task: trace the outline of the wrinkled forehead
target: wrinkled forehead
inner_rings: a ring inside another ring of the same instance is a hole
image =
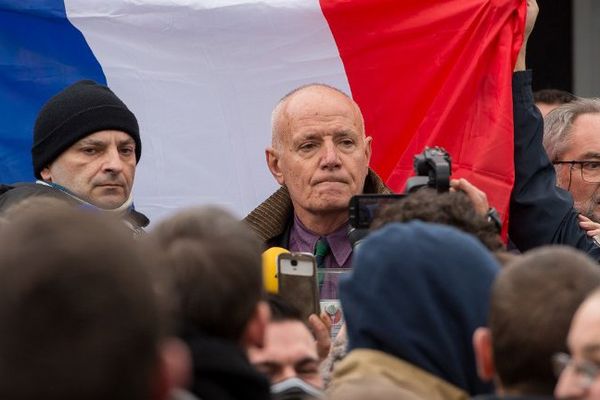
[[[359,134],[364,136],[364,123],[362,115],[358,106],[352,99],[342,93],[327,87],[311,86],[299,90],[291,95],[279,105],[279,110],[275,114],[274,124],[273,128],[275,133],[282,134],[287,136],[292,126],[302,125],[306,122],[327,121],[334,119],[343,121],[355,129]]]
[[[337,91],[326,87],[320,87],[310,87],[300,90],[289,98],[285,105],[284,113],[287,117],[292,118],[302,117],[316,115],[344,115],[352,118],[357,126],[362,126],[362,115],[358,106],[352,99]]]

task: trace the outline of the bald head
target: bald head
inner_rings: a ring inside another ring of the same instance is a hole
[[[339,107],[346,107],[350,110],[362,135],[365,133],[363,116],[357,103],[349,96],[341,90],[329,85],[320,83],[313,83],[301,86],[291,91],[281,98],[272,113],[271,121],[272,133],[272,147],[275,149],[280,149],[282,142],[282,138],[286,136],[289,132],[290,126],[290,119],[312,109],[316,112],[326,102],[339,102]]]
[[[267,164],[277,182],[288,189],[296,216],[309,230],[322,235],[329,234],[346,222],[348,215],[347,209],[351,196],[362,193],[367,174],[371,151],[371,138],[365,136],[364,122],[358,106],[350,97],[337,89],[321,84],[312,84],[297,89],[284,97],[273,111],[272,121],[273,137],[272,147],[266,149]]]

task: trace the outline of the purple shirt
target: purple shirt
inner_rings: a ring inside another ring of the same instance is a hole
[[[347,222],[330,234],[324,236],[330,247],[330,252],[325,258],[324,262],[326,268],[350,268],[351,264],[352,247],[347,237],[348,227]],[[321,236],[311,231],[303,225],[296,215],[294,215],[294,221],[290,231],[289,250],[293,252],[304,252],[313,253],[316,243]],[[321,279],[320,294],[320,299],[340,299],[337,290],[338,274],[326,274],[325,278]]]

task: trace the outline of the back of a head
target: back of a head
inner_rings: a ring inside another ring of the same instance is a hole
[[[0,345],[0,398],[9,400],[26,399],[68,400],[72,399],[103,400],[107,399],[142,400],[149,399],[157,365],[158,344],[162,331],[162,320],[145,259],[121,224],[103,219],[101,214],[70,210],[27,211],[11,220],[9,224],[0,228]]]
[[[472,335],[476,328],[486,325],[491,285],[499,269],[498,264],[488,250],[472,236],[448,226],[413,221],[408,223],[391,223],[370,234],[355,252],[351,276],[340,283],[342,306],[345,313],[350,349],[363,348],[383,351],[431,373],[471,394],[489,391],[489,387],[478,378],[472,346]]]
[[[377,229],[390,222],[407,222],[413,220],[418,220],[452,226],[475,236],[491,251],[501,250],[504,246],[494,225],[477,213],[467,195],[462,192],[452,192],[438,193],[435,189],[423,188],[405,197],[399,202],[384,208],[372,224],[373,229]]]
[[[576,100],[578,98],[574,95],[566,91],[558,89],[541,89],[533,93],[535,103],[544,103],[550,105],[560,105],[564,104],[569,103]]]
[[[37,209],[41,212],[50,212],[62,210],[65,210],[73,206],[65,199],[52,196],[36,196],[32,197],[28,197],[16,203],[9,206],[3,211],[0,214],[4,218],[8,221],[12,219],[16,218],[25,213],[36,212]]]
[[[551,356],[557,352],[566,352],[566,339],[573,314],[585,297],[600,284],[600,271],[596,263],[582,253],[570,248],[559,246],[552,246],[530,251],[507,266],[498,277],[493,287],[490,314],[490,326],[492,337],[495,367],[502,386],[512,392],[528,395],[538,395],[551,396],[556,382],[551,365]]]
[[[203,334],[235,341],[240,339],[247,323],[250,319],[263,295],[262,283],[261,244],[248,228],[226,211],[215,207],[201,207],[180,212],[173,217],[161,223],[147,238],[160,250],[162,262],[172,273],[178,297],[183,328],[196,330]]]

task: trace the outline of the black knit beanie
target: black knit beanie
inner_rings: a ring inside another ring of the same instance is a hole
[[[34,139],[31,152],[35,177],[42,179],[39,173],[74,143],[86,136],[104,130],[118,130],[129,134],[134,140],[136,144],[136,162],[139,162],[141,155],[141,143],[138,124],[135,116],[119,98],[107,87],[90,80],[82,80],[71,85],[48,100],[39,112],[34,129]]]

